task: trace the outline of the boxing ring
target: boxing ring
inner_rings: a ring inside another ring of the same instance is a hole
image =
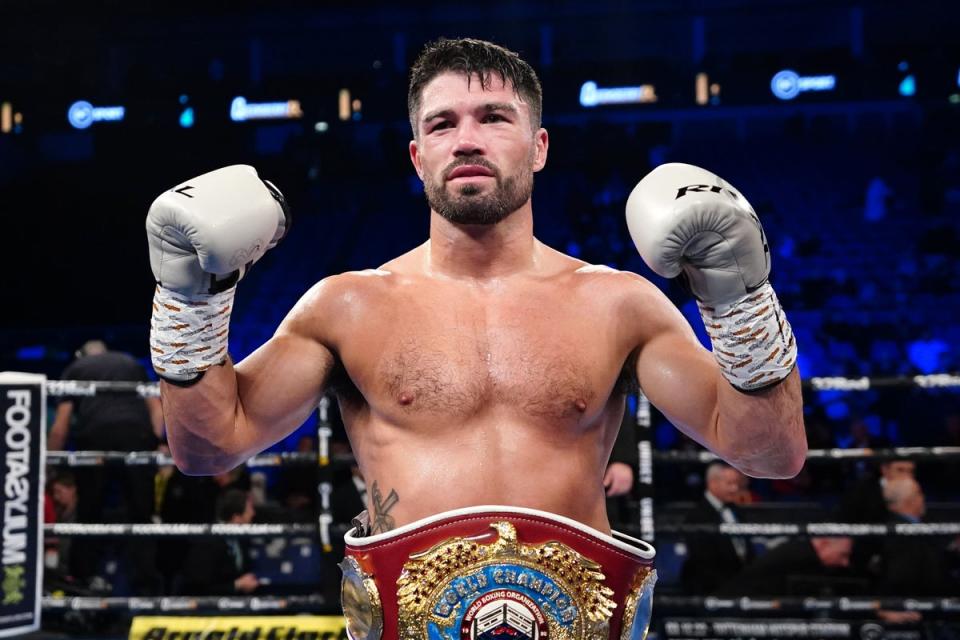
[[[885,627],[875,619],[878,611],[909,611],[921,613],[929,624],[960,619],[960,591],[952,597],[829,597],[726,598],[656,594],[651,632],[660,637],[882,637]],[[326,555],[350,525],[333,521],[330,505],[332,469],[353,462],[352,455],[330,455],[330,399],[325,397],[318,408],[318,452],[261,453],[247,461],[247,467],[289,467],[299,465],[319,465],[319,509],[316,522],[307,524],[49,523],[42,526],[43,536],[82,537],[185,538],[207,536],[268,538],[312,537]],[[635,415],[638,432],[639,461],[637,478],[640,493],[638,522],[619,529],[655,544],[665,536],[708,533],[729,536],[849,536],[854,538],[885,536],[960,536],[960,522],[899,523],[783,522],[700,524],[658,523],[653,497],[655,464],[708,464],[718,458],[709,452],[658,451],[652,446],[650,404],[641,394]],[[319,592],[312,595],[110,597],[43,595],[39,603],[48,616],[66,612],[115,612],[132,616],[153,615],[197,616],[203,614],[256,615],[337,613],[337,603]],[[960,447],[913,447],[884,449],[812,449],[806,462],[817,465],[851,461],[912,460],[950,464],[960,460]],[[813,378],[803,381],[805,390],[855,393],[872,389],[907,388],[927,390],[960,388],[960,374],[940,374],[893,378]],[[57,467],[126,466],[172,466],[172,457],[161,452],[47,451],[43,465]],[[145,398],[159,395],[158,384],[69,380],[42,382],[42,398],[88,397],[100,394],[135,394]]]

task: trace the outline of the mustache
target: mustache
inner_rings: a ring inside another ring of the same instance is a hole
[[[450,173],[459,167],[469,165],[482,167],[490,171],[498,180],[500,177],[500,173],[497,167],[491,162],[480,156],[472,155],[474,156],[462,156],[456,159],[445,168],[442,175],[444,181],[448,180]]]

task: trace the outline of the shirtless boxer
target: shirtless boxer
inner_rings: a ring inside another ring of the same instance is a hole
[[[328,388],[337,392],[351,445],[370,492],[368,533],[378,539],[445,512],[484,505],[504,505],[554,514],[571,527],[609,535],[602,478],[623,412],[626,384],[634,381],[674,425],[745,473],[759,477],[792,477],[803,464],[806,448],[792,334],[767,280],[770,260],[763,233],[748,203],[731,187],[705,170],[687,165],[660,166],[638,185],[627,206],[628,225],[641,253],[655,271],[668,276],[684,275],[715,338],[714,354],[702,348],[680,313],[658,289],[638,275],[584,263],[544,245],[534,237],[531,198],[533,175],[545,166],[550,138],[540,124],[542,91],[533,69],[510,51],[475,40],[444,41],[428,46],[412,69],[408,106],[414,136],[408,150],[431,207],[429,240],[377,269],[329,276],[305,293],[268,342],[235,366],[226,356],[226,331],[236,280],[284,234],[282,196],[248,167],[230,167],[200,176],[158,197],[146,221],[157,288],[151,337],[171,449],[177,465],[189,474],[212,474],[231,469],[300,426]]]

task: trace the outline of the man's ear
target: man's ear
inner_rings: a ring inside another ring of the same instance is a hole
[[[423,172],[422,165],[419,154],[419,151],[416,139],[414,139],[409,142],[409,148],[410,158],[413,165],[418,176],[423,180]]]
[[[547,159],[549,143],[549,138],[547,130],[541,127],[535,134],[535,155],[533,167],[533,172],[538,172],[545,166]]]

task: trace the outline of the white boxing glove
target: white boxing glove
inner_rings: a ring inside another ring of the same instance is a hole
[[[151,324],[151,349],[154,368],[163,377],[173,381],[186,382],[197,380],[209,366],[223,362],[227,355],[227,336],[236,284],[253,264],[282,239],[289,227],[290,215],[282,195],[273,185],[260,179],[253,166],[233,165],[196,177],[161,195],[151,205],[146,222],[151,267],[157,282]]]
[[[248,268],[281,240],[288,227],[289,215],[281,194],[273,185],[260,179],[254,167],[243,165],[232,165],[198,176],[160,195],[150,207],[146,222],[151,267],[158,284],[168,290],[188,296],[199,294],[213,294],[225,290],[242,278]]]
[[[751,205],[736,189],[714,174],[696,166],[678,163],[660,165],[642,179],[629,196],[626,207],[626,218],[631,237],[643,259],[654,272],[669,278],[681,276],[696,298],[723,374],[736,387],[743,390],[755,390],[774,384],[788,376],[796,361],[796,345],[790,326],[768,281],[770,270],[770,251],[760,222]]]
[[[770,270],[770,253],[759,220],[750,204],[739,192],[713,173],[692,165],[672,163],[659,166],[642,179],[629,196],[626,208],[626,218],[631,237],[647,265],[659,275],[669,278],[683,275],[691,291],[698,300],[711,305],[728,304],[766,283]]]

